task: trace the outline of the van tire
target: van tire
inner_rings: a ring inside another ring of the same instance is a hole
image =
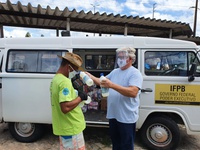
[[[155,150],[173,150],[177,148],[180,142],[181,138],[180,131],[178,126],[175,121],[174,121],[170,118],[166,116],[162,116],[162,115],[160,116],[156,116],[152,117],[145,121],[145,122],[142,127],[139,131],[140,136],[141,140],[148,148],[148,149]]]
[[[14,123],[9,123],[8,128],[9,126],[9,130],[13,138],[14,138],[18,141],[21,142],[28,143],[36,141],[41,138],[44,134],[44,126],[40,124],[28,123],[16,122],[12,122]]]

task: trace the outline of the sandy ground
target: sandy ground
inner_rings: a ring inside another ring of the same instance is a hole
[[[16,149],[25,150],[58,150],[59,148],[58,142],[58,138],[52,134],[52,132],[51,128],[47,128],[47,132],[43,137],[43,138],[35,142],[31,143],[22,143],[18,142],[14,139],[11,136],[8,129],[7,124],[3,123],[4,124],[0,124],[0,150],[18,150]],[[112,149],[110,143],[110,141],[108,133],[108,128],[95,128],[87,127],[87,128],[84,132],[85,142],[86,140],[86,146],[87,150],[110,150]],[[184,129],[184,127],[181,127],[182,139],[180,144],[177,150],[199,150],[200,148],[200,135],[187,135]],[[142,145],[140,141],[139,140],[138,136],[136,136],[135,146],[135,150],[146,150]]]

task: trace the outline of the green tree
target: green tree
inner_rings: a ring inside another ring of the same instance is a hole
[[[31,35],[28,31],[25,36],[26,37],[31,37]]]

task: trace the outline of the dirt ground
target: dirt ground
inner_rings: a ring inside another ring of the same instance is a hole
[[[36,142],[30,143],[22,143],[18,142],[14,139],[11,136],[8,129],[7,124],[3,123],[4,124],[0,124],[0,150],[19,150],[17,149],[24,150],[58,150],[59,148],[58,142],[58,138],[52,134],[52,131],[50,127],[48,128],[46,134],[43,136],[44,137]],[[111,144],[110,139],[108,133],[108,128],[97,128],[87,127],[85,131],[84,130],[84,135],[86,143],[86,146],[87,150],[111,150]],[[200,134],[198,135],[187,135],[184,129],[184,127],[179,127],[181,128],[182,138],[181,142],[177,150],[199,150],[200,148]],[[140,141],[139,140],[138,136],[136,136],[135,146],[135,150],[146,150],[142,145]]]

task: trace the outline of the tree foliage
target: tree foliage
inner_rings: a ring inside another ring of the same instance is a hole
[[[31,35],[28,31],[25,36],[26,37],[31,37]]]

